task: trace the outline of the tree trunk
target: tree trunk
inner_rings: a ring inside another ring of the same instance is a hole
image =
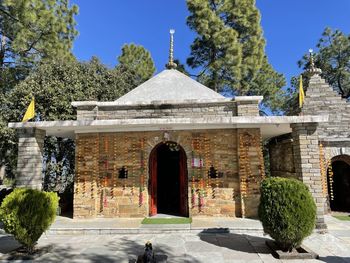
[[[3,68],[4,64],[5,56],[5,49],[6,41],[5,36],[1,36],[0,51],[0,68]]]

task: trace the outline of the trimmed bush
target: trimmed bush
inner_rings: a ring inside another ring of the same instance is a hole
[[[307,187],[301,181],[294,179],[272,177],[264,180],[261,185],[261,194],[259,208],[259,217],[264,229],[264,231],[270,235],[284,251],[289,251],[300,246],[304,238],[310,235],[315,227],[316,215],[316,206],[314,200]]]
[[[55,219],[59,199],[56,193],[50,192],[44,192],[36,190],[23,188],[17,188],[3,200],[3,202],[0,208],[0,220],[3,222],[5,231],[10,234],[27,249],[28,253],[33,253],[35,244],[40,237],[49,227]]]

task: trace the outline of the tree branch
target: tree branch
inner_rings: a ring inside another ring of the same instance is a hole
[[[16,21],[23,25],[21,21],[17,18],[12,15],[8,12],[7,11],[0,8],[0,12],[4,13],[6,15]]]
[[[35,48],[34,45],[36,45],[45,33],[43,31],[39,34],[41,35],[35,40],[34,40],[28,48],[22,51],[19,51],[20,54],[24,54],[28,52],[32,49],[37,50],[35,51],[41,52]]]
[[[344,98],[345,94],[344,89],[343,91],[341,82],[340,78],[342,77],[338,76],[337,79],[337,81],[338,87],[342,97]]]
[[[7,11],[0,8],[0,12],[1,12],[17,22],[23,27],[27,28],[33,32],[37,32],[33,29],[33,27],[29,25],[24,25],[19,19],[12,15],[8,12]],[[33,49],[40,53],[41,51],[35,48],[34,47],[34,46],[40,39],[44,33],[43,30],[38,40],[33,42],[29,49],[28,48],[26,52],[27,52],[31,49]],[[12,41],[14,40],[11,37],[7,36],[6,37]],[[2,33],[4,36],[3,32]],[[21,53],[20,51],[19,53]]]

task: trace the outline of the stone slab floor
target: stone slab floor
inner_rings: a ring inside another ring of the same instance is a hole
[[[268,237],[264,236],[262,232],[249,230],[218,234],[204,233],[178,233],[114,235],[43,235],[39,241],[38,246],[47,249],[47,253],[35,259],[34,262],[108,262],[135,262],[136,256],[142,253],[144,244],[148,239],[152,242],[156,253],[161,260],[167,258],[167,262],[217,263],[226,262],[299,262],[350,262],[350,221],[346,222],[328,217],[329,233],[323,235],[315,233],[303,243],[320,255],[320,260],[294,260],[280,261],[273,258],[265,245],[265,241]],[[13,248],[16,244],[11,237],[3,234],[0,238],[0,255],[7,252],[6,250]]]

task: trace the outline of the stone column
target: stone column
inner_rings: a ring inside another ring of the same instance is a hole
[[[18,187],[25,187],[42,190],[42,180],[43,158],[43,150],[44,140],[46,132],[44,130],[40,130],[33,128],[28,128],[24,129],[18,129],[18,160],[17,164],[16,185]]]
[[[259,116],[259,103],[262,101],[263,97],[261,96],[236,96],[234,100],[236,102],[237,116]]]
[[[6,166],[5,165],[1,165],[0,163],[0,186],[2,184],[5,177],[5,172]]]
[[[291,124],[293,141],[293,150],[296,176],[308,186],[311,193],[315,201],[317,209],[317,214],[316,227],[319,231],[324,232],[328,229],[324,219],[326,198],[323,195],[319,158],[319,149],[317,129],[317,123],[299,123],[297,124]]]

